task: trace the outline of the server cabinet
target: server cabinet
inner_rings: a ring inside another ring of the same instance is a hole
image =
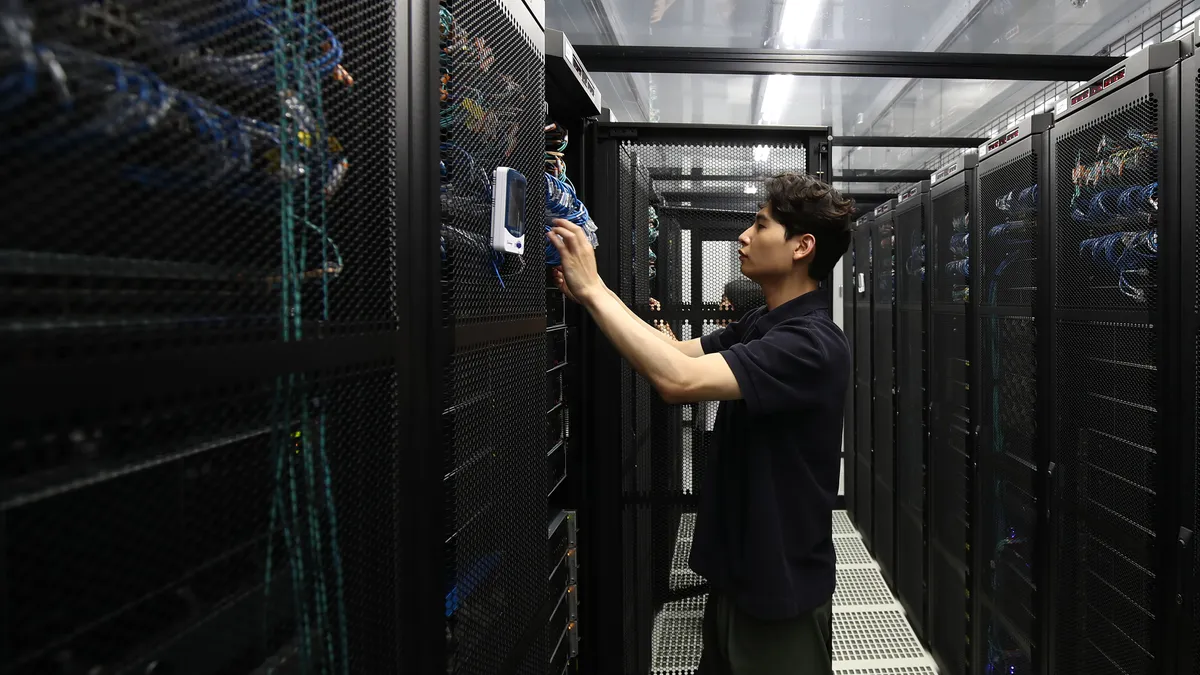
[[[1053,414],[1050,443],[1054,460],[1053,622],[1049,672],[1067,674],[1105,672],[1140,673],[1173,672],[1167,655],[1177,591],[1170,572],[1177,556],[1177,529],[1172,531],[1175,467],[1171,461],[1178,451],[1178,407],[1170,390],[1179,354],[1172,354],[1173,328],[1178,320],[1179,254],[1179,168],[1180,42],[1148,47],[1069,95],[1052,131],[1051,170],[1054,202],[1050,260],[1051,335]]]
[[[873,383],[872,312],[873,282],[874,276],[872,268],[873,246],[872,240],[873,214],[869,214],[858,221],[854,239],[856,255],[856,315],[855,332],[856,422],[857,467],[855,471],[856,491],[856,523],[865,543],[870,547],[873,537],[873,494]]]
[[[855,254],[855,238],[852,236],[847,252],[843,257],[842,270],[843,331],[851,347],[852,364],[846,396],[843,431],[843,491],[845,507],[853,520],[856,510],[855,499],[856,495],[855,474],[857,459],[855,406],[856,402],[855,349],[855,299],[856,301],[854,260]]]
[[[1040,641],[1041,591],[1045,590],[1042,560],[1044,483],[1047,459],[1040,443],[1041,411],[1048,409],[1038,366],[1049,362],[1040,355],[1039,329],[1044,323],[1044,249],[1050,204],[1047,175],[1050,113],[1031,116],[987,143],[978,167],[977,215],[969,232],[972,255],[971,303],[974,307],[971,394],[976,429],[974,499],[971,517],[977,575],[972,575],[976,645],[970,661],[978,668],[1017,673],[1033,672]]]
[[[1197,200],[1200,196],[1200,173],[1196,168],[1200,158],[1200,59],[1192,55],[1181,62],[1181,110],[1180,165],[1182,169],[1180,197],[1180,293],[1178,312],[1182,324],[1178,333],[1180,337],[1177,390],[1180,402],[1180,417],[1177,427],[1181,435],[1178,446],[1182,451],[1175,465],[1180,498],[1176,510],[1180,522],[1177,541],[1179,560],[1177,572],[1179,593],[1184,602],[1175,608],[1179,620],[1175,638],[1176,672],[1200,674],[1200,604],[1196,595],[1200,586],[1200,547],[1196,546],[1195,533],[1200,521],[1200,456],[1197,450],[1200,403],[1200,257],[1196,251],[1200,242],[1195,229],[1200,220],[1197,216]]]
[[[899,194],[895,211],[896,326],[895,330],[896,418],[895,480],[896,488],[896,592],[918,636],[924,636],[926,605],[926,540],[927,370],[926,363],[927,293],[925,259],[925,240],[926,224],[930,214],[930,183],[923,180]]]
[[[931,178],[931,216],[926,247],[929,284],[929,543],[928,550],[929,616],[926,634],[934,656],[944,673],[964,673],[971,617],[969,581],[971,567],[969,530],[970,500],[973,471],[971,449],[972,413],[969,398],[970,365],[968,331],[971,262],[968,236],[976,190],[977,157],[967,155],[935,172]]]
[[[895,199],[875,209],[872,230],[874,292],[872,296],[872,318],[871,345],[873,362],[872,379],[873,413],[872,420],[874,537],[872,550],[886,580],[894,586],[895,538],[895,320],[895,226],[894,219]]]

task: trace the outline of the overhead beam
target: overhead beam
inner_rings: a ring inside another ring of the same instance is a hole
[[[786,74],[810,76],[895,77],[1003,80],[1085,80],[1121,61],[1115,57],[993,53],[852,51],[832,50],[795,50],[594,45],[577,45],[576,52],[589,70],[596,72],[635,72],[695,74],[754,75]]]
[[[974,148],[984,143],[987,138],[965,137],[926,137],[904,136],[834,136],[831,142],[832,146],[851,147],[926,148]]]
[[[861,170],[847,169],[838,174],[834,174],[832,180],[836,182],[872,182],[876,183],[905,182],[913,182],[930,179],[931,172],[926,170]]]

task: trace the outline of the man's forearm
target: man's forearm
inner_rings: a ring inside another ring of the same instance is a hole
[[[649,379],[659,391],[679,385],[686,381],[686,368],[692,357],[684,355],[673,345],[671,340],[635,315],[614,293],[605,289],[606,293],[596,293],[594,298],[582,301],[600,329],[635,370]],[[648,336],[644,330],[649,330],[655,337]]]

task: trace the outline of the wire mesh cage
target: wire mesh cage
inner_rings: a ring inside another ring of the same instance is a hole
[[[1,359],[71,392],[46,401],[27,391],[29,415],[5,424],[0,479],[6,636],[0,639],[0,671],[7,673],[167,671],[242,672],[281,666],[341,673],[391,670],[404,655],[396,644],[395,524],[398,375],[385,352],[332,357],[330,346],[349,336],[387,335],[397,329],[395,282],[395,19],[391,5],[350,6],[343,2],[7,2],[0,11],[3,78],[0,87],[0,194],[11,209],[0,243]]]

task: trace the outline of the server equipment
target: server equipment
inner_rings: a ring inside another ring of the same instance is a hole
[[[842,260],[842,272],[843,330],[850,345],[852,364],[846,395],[843,432],[843,493],[845,506],[851,518],[855,519],[857,514],[856,501],[857,494],[855,474],[857,466],[856,427],[856,385],[857,377],[854,372],[857,367],[855,334],[856,312],[856,300],[855,241],[856,237],[852,236],[847,251]]]
[[[895,585],[898,597],[917,635],[924,636],[926,607],[927,548],[926,544],[927,386],[926,346],[928,317],[928,287],[926,273],[926,231],[931,212],[930,181],[922,181],[900,192],[895,209],[895,243],[896,323],[895,330],[896,416],[895,471],[896,499],[896,540]]]
[[[872,397],[873,503],[873,552],[885,579],[894,587],[895,553],[895,308],[896,241],[894,212],[896,204],[894,199],[875,208],[871,232],[874,291],[871,300]]]
[[[1044,610],[1040,593],[1045,590],[1043,567],[1046,457],[1039,438],[1048,405],[1042,384],[1046,382],[1039,327],[1045,325],[1044,265],[1051,196],[1048,186],[1050,113],[1029,117],[984,145],[978,168],[977,205],[969,236],[972,255],[971,298],[973,321],[971,399],[973,424],[977,432],[970,522],[974,541],[972,631],[979,636],[969,662],[975,667],[1018,674],[1032,672],[1040,645],[1039,631]]]
[[[855,386],[856,453],[857,465],[855,472],[855,522],[868,548],[873,540],[874,504],[874,448],[873,437],[874,423],[873,354],[872,343],[873,331],[872,300],[874,296],[873,249],[872,233],[874,216],[871,212],[858,220],[853,238],[856,260],[855,342],[854,346]]]
[[[1200,523],[1200,453],[1197,447],[1200,437],[1196,427],[1200,420],[1200,256],[1197,251],[1200,240],[1197,236],[1197,200],[1200,196],[1200,173],[1196,169],[1200,160],[1200,59],[1192,56],[1182,60],[1180,70],[1181,88],[1180,185],[1180,294],[1177,313],[1182,324],[1179,328],[1178,368],[1169,369],[1177,375],[1176,389],[1179,393],[1180,417],[1176,427],[1181,435],[1178,446],[1182,451],[1175,467],[1179,497],[1176,509],[1179,520],[1177,544],[1179,557],[1177,593],[1184,601],[1176,607],[1180,628],[1176,633],[1177,655],[1174,672],[1200,674],[1200,602],[1197,597],[1200,581],[1200,550],[1194,538]]]
[[[1176,490],[1179,405],[1172,386],[1181,357],[1175,349],[1181,285],[1179,139],[1182,42],[1150,46],[1070,93],[1059,109],[1050,139],[1054,226],[1050,234],[1049,353],[1055,365],[1049,374],[1054,415],[1047,430],[1054,466],[1054,522],[1051,561],[1053,596],[1052,648],[1048,668],[1051,673],[1117,672],[1130,673],[1175,672],[1170,660],[1171,619],[1182,593],[1172,581],[1184,545],[1172,506]]]
[[[0,194],[6,209],[0,236],[0,377],[18,396],[0,411],[0,518],[2,522],[0,671],[7,673],[253,672],[277,668],[342,673],[442,667],[441,580],[425,573],[422,588],[409,582],[419,560],[438,560],[441,536],[416,508],[440,504],[441,469],[424,432],[414,443],[408,430],[436,418],[440,394],[402,367],[412,351],[430,347],[437,296],[435,84],[410,81],[399,14],[410,9],[429,21],[418,33],[432,56],[435,18],[404,3],[270,2],[13,0],[1,7]],[[396,177],[420,114],[429,121],[415,140],[424,173],[398,188]],[[506,22],[493,22],[495,46],[504,41]],[[397,111],[398,95],[414,105]]]
[[[931,178],[931,217],[926,239],[926,269],[929,276],[929,411],[928,556],[929,616],[925,639],[945,672],[963,672],[970,628],[970,536],[968,507],[972,490],[971,430],[973,425],[969,396],[971,365],[968,355],[968,329],[971,259],[969,244],[970,221],[975,202],[977,157],[969,153],[934,173]]]

